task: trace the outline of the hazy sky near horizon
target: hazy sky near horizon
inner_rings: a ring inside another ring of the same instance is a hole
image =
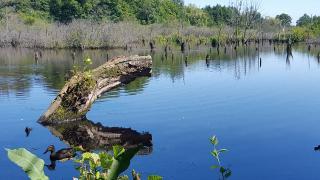
[[[286,13],[290,15],[293,19],[293,24],[295,24],[298,19],[304,14],[306,13],[310,15],[320,15],[320,0],[252,0],[254,2],[257,2],[260,6],[259,5],[259,10],[262,14],[264,16],[270,16],[274,17],[277,15],[282,13]],[[235,0],[184,0],[185,4],[193,4],[199,7],[204,7],[207,5],[214,5],[218,4],[223,5],[230,5],[230,2],[235,2]],[[252,1],[248,0],[248,3]]]

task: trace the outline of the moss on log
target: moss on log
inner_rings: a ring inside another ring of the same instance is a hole
[[[45,125],[84,119],[86,114],[89,110],[93,102],[104,93],[114,88],[132,81],[136,78],[142,76],[150,76],[151,72],[152,60],[151,56],[134,56],[126,57],[116,57],[88,73],[88,72],[79,73],[72,77],[65,85],[54,100],[48,109],[40,118],[38,122]]]

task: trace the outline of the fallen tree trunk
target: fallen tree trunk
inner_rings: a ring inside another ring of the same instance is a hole
[[[85,116],[94,101],[104,93],[122,84],[128,83],[138,77],[143,76],[150,76],[151,70],[152,60],[151,56],[131,56],[129,57],[117,57],[104,64],[90,72],[85,72],[79,73],[74,76],[68,81],[45,113],[40,118],[38,122],[45,125],[71,121],[85,119]]]

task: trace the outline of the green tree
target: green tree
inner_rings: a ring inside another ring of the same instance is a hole
[[[102,18],[106,18],[114,22],[117,22],[130,19],[135,19],[135,9],[136,11],[135,4],[132,3],[134,2],[129,2],[126,0],[100,0],[99,4],[98,4],[97,8],[100,8],[103,13],[100,14],[101,19]]]
[[[312,22],[312,17],[306,14],[303,15],[303,16],[299,18],[297,22],[297,26],[306,26],[311,24]]]
[[[230,24],[230,20],[232,15],[232,9],[229,7],[222,6],[218,5],[214,6],[206,6],[203,10],[208,13],[212,25],[226,24]]]
[[[30,0],[30,4],[32,8],[32,9],[45,12],[49,12],[50,10],[50,0]]]
[[[154,2],[156,1],[150,0],[140,0],[142,1],[138,1],[138,7],[136,16],[139,21],[143,24],[149,24],[154,23],[156,22],[156,18],[155,14],[157,10],[156,11],[156,7],[159,5]]]
[[[277,19],[281,21],[281,25],[284,26],[290,26],[292,22],[292,20],[291,16],[287,15],[289,14],[282,13],[282,14],[276,16],[276,20]]]
[[[30,11],[31,7],[31,3],[30,0],[19,0],[21,1],[17,1],[14,6],[16,11],[26,12]]]
[[[162,0],[159,5],[158,8],[158,10],[156,16],[156,21],[161,23],[166,22],[173,22],[179,19],[179,18],[181,14],[183,9],[182,8],[179,4],[176,3],[171,0]]]
[[[173,2],[180,6],[184,6],[184,0],[172,0]]]
[[[80,17],[81,17],[82,13],[82,9],[81,5],[78,1],[74,0],[51,0],[49,6],[50,4],[50,13],[53,18],[61,22],[69,22],[73,19]]]
[[[192,5],[190,5],[186,7],[185,10],[186,21],[190,23],[190,25],[197,26],[207,26],[209,21],[209,17],[207,13],[196,7]]]

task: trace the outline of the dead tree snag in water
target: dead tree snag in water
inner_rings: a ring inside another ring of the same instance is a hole
[[[40,118],[38,122],[42,124],[52,124],[83,119],[84,119],[86,114],[89,110],[93,102],[104,93],[114,88],[132,81],[136,78],[142,76],[151,76],[151,70],[152,60],[151,56],[131,56],[129,57],[117,57],[109,61],[92,71],[89,75],[85,73],[79,73],[72,77],[65,85],[59,93],[48,109]]]

